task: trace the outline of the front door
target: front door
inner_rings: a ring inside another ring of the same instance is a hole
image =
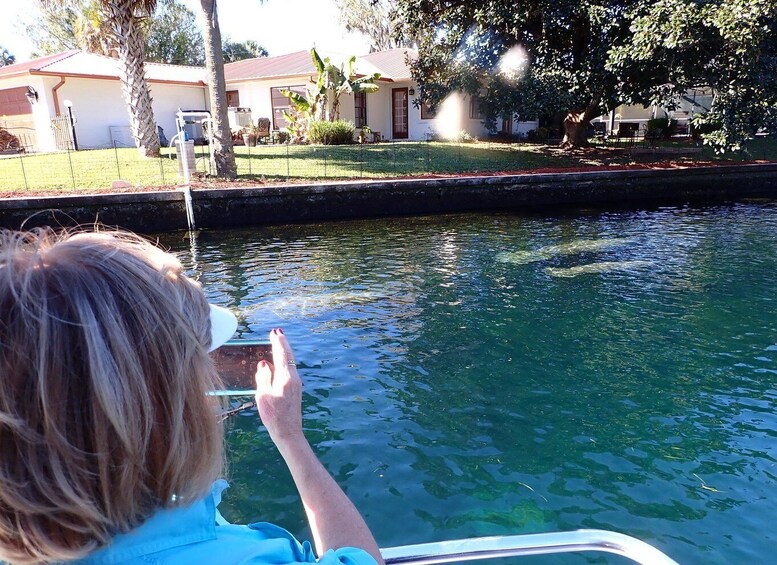
[[[408,139],[408,88],[396,88],[392,90],[392,137],[395,139]]]

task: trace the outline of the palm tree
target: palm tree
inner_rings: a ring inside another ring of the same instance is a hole
[[[216,173],[218,177],[232,178],[236,177],[236,166],[231,134],[228,121],[226,95],[226,84],[224,74],[224,61],[222,49],[222,42],[217,13],[216,0],[200,0],[204,18],[204,32],[206,63],[211,111],[213,122],[213,133],[214,154]]]
[[[123,94],[128,109],[131,130],[137,147],[144,156],[159,156],[159,139],[153,112],[151,95],[145,77],[145,39],[141,24],[143,19],[150,17],[156,7],[157,0],[96,0],[101,28],[105,27],[107,36],[120,61],[120,76]],[[57,5],[61,6],[70,4],[73,0],[39,0],[43,9]]]

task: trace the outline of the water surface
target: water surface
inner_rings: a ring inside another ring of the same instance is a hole
[[[165,237],[203,284],[210,299],[240,313],[240,337],[263,338],[272,327],[283,327],[295,348],[303,381],[306,432],[321,460],[360,508],[382,547],[472,536],[593,528],[611,529],[641,538],[683,563],[752,563],[769,561],[775,553],[777,458],[777,206],[770,202],[699,209],[680,208],[561,217],[526,217],[499,213],[333,223],[200,233],[193,246],[185,236]],[[304,514],[290,478],[254,412],[236,418],[228,433],[231,487],[222,506],[228,519],[241,522],[269,520],[306,537]],[[613,557],[557,557],[528,559],[536,563],[624,562]]]

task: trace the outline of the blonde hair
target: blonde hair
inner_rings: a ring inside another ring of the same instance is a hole
[[[205,393],[221,385],[207,351],[210,343],[209,308],[200,286],[185,276],[179,260],[139,237],[125,233],[66,233],[39,229],[27,232],[0,231],[0,559],[18,563],[38,563],[79,558],[109,542],[115,534],[132,530],[158,509],[187,504],[204,495],[223,467],[223,429],[217,421],[218,404]]]

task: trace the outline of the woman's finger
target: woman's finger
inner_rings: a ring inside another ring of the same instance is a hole
[[[257,390],[266,392],[272,389],[273,373],[273,367],[268,361],[263,360],[259,362],[255,376],[256,380]]]
[[[270,340],[272,345],[273,355],[273,359],[275,363],[275,377],[272,385],[283,385],[283,383],[293,376],[297,376],[296,361],[293,353],[286,337],[281,329],[274,329],[270,334]]]

